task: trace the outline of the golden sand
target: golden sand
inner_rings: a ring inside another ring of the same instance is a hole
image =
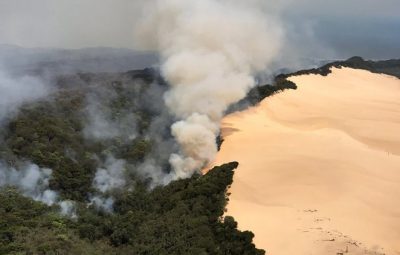
[[[272,255],[345,254],[400,254],[400,80],[394,77],[347,68],[333,69],[330,76],[306,75],[289,78],[298,85],[298,90],[288,90],[262,101],[257,107],[227,116],[222,123],[222,134],[225,140],[213,166],[235,160],[241,164],[235,174],[227,214],[235,217],[241,229],[254,231],[256,245]]]

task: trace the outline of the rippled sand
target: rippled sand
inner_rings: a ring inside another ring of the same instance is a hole
[[[304,75],[290,78],[298,85],[298,90],[286,91],[266,99],[258,106],[245,111],[227,116],[222,122],[222,133],[225,141],[215,161],[215,165],[231,161],[239,161],[240,165],[236,171],[227,214],[235,217],[241,229],[254,231],[256,245],[273,255],[332,254],[400,254],[400,80],[393,77],[354,69],[333,69],[333,73],[326,77],[315,75]]]

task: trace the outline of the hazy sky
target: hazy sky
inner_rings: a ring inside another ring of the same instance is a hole
[[[27,47],[42,47],[75,48],[104,46],[134,48],[134,25],[140,14],[141,10],[139,6],[147,0],[129,0],[0,0],[0,44],[14,44]],[[292,38],[295,43],[299,44],[299,49],[313,53],[315,45],[319,45],[319,53],[325,49],[334,52],[337,57],[347,57],[353,55],[361,55],[368,58],[379,58],[400,57],[400,0],[338,0],[332,1],[310,0],[281,0],[271,1],[272,5],[286,5],[283,9],[283,21],[293,34]],[[310,47],[309,40],[314,40]]]
[[[137,19],[140,1],[130,0],[0,0],[0,43],[15,44],[22,46],[33,47],[51,47],[74,48],[104,46],[117,47],[132,47],[133,43],[133,29],[136,18]]]
[[[291,6],[285,16],[294,27],[301,27],[305,25],[309,27],[319,45],[323,45],[328,49],[334,51],[337,57],[345,58],[349,56],[358,55],[370,58],[400,58],[400,0],[336,0],[332,1],[310,0],[303,0],[297,1],[293,0],[293,6]]]

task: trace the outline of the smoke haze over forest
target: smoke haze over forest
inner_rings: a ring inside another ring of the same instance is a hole
[[[366,58],[374,58],[379,59],[400,57],[400,36],[398,11],[400,7],[400,2],[395,0],[376,1],[372,0],[358,0],[325,2],[314,0],[280,0],[268,5],[265,9],[280,17],[288,34],[287,40],[290,47],[295,47],[302,57],[327,58],[345,58],[355,55],[360,55]],[[28,0],[0,0],[0,44],[8,44],[29,47],[75,48],[94,47],[102,46],[120,48],[136,48],[136,42],[134,36],[136,24],[143,14],[141,6],[151,1],[110,0],[97,1],[93,0],[61,0],[57,1],[45,0],[32,1]],[[262,3],[264,1],[250,1]]]

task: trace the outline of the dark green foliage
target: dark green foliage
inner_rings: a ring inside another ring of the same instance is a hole
[[[159,82],[157,83],[163,84],[164,82],[158,75],[158,73],[154,70],[150,68],[146,68],[142,70],[137,70],[129,71],[128,74],[130,76],[134,79],[140,79],[147,83],[150,83],[156,80]]]
[[[224,141],[223,136],[222,138],[221,134],[219,134],[216,139],[216,142],[218,151],[220,150],[222,145]]]
[[[262,250],[257,250],[252,242],[253,234],[249,232],[241,232],[237,230],[237,226],[232,217],[222,218],[227,201],[226,192],[227,187],[232,183],[233,170],[238,164],[234,162],[215,168],[203,176],[196,175],[189,179],[176,181],[165,187],[158,187],[150,193],[139,187],[134,191],[123,194],[115,203],[115,211],[114,215],[99,214],[92,211],[83,213],[76,225],[81,237],[92,241],[106,239],[116,248],[127,247],[134,254],[265,254]]]
[[[93,175],[96,169],[96,163],[91,157],[87,146],[81,134],[82,126],[78,113],[82,106],[83,96],[76,92],[74,93],[61,93],[52,101],[41,102],[23,108],[18,116],[9,123],[8,130],[6,137],[6,142],[12,153],[21,158],[29,159],[41,167],[47,167],[53,169],[53,178],[51,184],[51,188],[60,191],[64,198],[76,200],[83,200],[86,195],[90,190]]]
[[[257,104],[265,98],[273,95],[287,89],[297,89],[297,88],[296,84],[288,80],[284,79],[280,79],[276,78],[275,81],[274,85],[265,85],[256,87],[251,90],[248,94],[246,98],[249,102],[253,105]]]
[[[151,141],[144,139],[135,139],[134,141],[129,144],[125,145],[123,145],[115,151],[116,156],[119,158],[123,158],[130,161],[135,162],[143,160],[147,154],[151,151],[152,147],[152,145]]]
[[[235,104],[231,105],[227,112],[230,113],[236,111],[240,111],[245,109],[250,106],[254,106],[267,97],[271,96],[287,89],[297,89],[296,84],[286,79],[287,77],[277,76],[273,85],[267,84],[268,85],[257,86],[250,90],[245,98],[241,100]]]
[[[82,241],[77,239],[75,235],[67,228],[67,220],[62,218],[51,208],[27,198],[23,197],[16,191],[12,189],[6,188],[0,191],[0,254],[90,254],[85,252],[77,246],[89,248],[92,244],[86,244]]]
[[[15,243],[18,235],[23,227],[28,228],[35,228],[38,224],[39,217],[45,213],[47,209],[44,205],[35,202],[18,194],[14,189],[5,189],[1,190],[0,195],[0,254],[6,254],[19,249],[21,244]]]
[[[123,74],[80,74],[70,77],[60,77],[58,81],[59,91],[44,101],[38,102],[24,106],[16,117],[10,121],[6,129],[2,131],[5,142],[0,144],[0,158],[11,165],[19,159],[26,159],[42,167],[52,168],[53,172],[50,188],[60,192],[62,198],[80,201],[86,201],[88,194],[92,192],[92,181],[97,168],[107,155],[113,155],[118,158],[122,158],[128,162],[134,164],[142,161],[152,150],[153,142],[145,135],[151,120],[156,114],[153,110],[148,108],[142,101],[146,100],[143,96],[149,88],[149,83],[156,79],[152,70],[147,69],[140,71],[133,71]],[[85,128],[88,124],[88,114],[86,110],[88,100],[93,97],[98,101],[101,108],[98,114],[104,114],[110,123],[115,123],[120,129],[127,130],[134,129],[137,125],[138,133],[137,139],[128,139],[122,130],[117,136],[105,139],[86,139],[85,134]]]
[[[63,218],[56,213],[56,208],[50,208],[40,203],[21,196],[16,190],[8,188],[0,189],[0,254],[94,254],[115,254],[110,246],[104,243],[99,242],[91,243],[85,240],[80,239],[73,229],[70,228],[71,222],[67,219]]]
[[[189,179],[175,181],[165,187],[159,187],[151,191],[140,185],[133,191],[124,193],[117,199],[115,206],[115,212],[111,214],[103,213],[83,205],[79,207],[79,219],[74,221],[59,217],[52,209],[26,198],[22,197],[13,190],[0,190],[0,254],[180,254],[224,254],[238,255],[247,254],[251,255],[266,254],[263,250],[257,250],[252,242],[254,235],[249,231],[241,232],[237,230],[237,224],[231,216],[223,218],[224,210],[227,202],[226,189],[231,185],[233,177],[233,170],[239,165],[234,162],[213,169],[204,176],[196,175]]]

